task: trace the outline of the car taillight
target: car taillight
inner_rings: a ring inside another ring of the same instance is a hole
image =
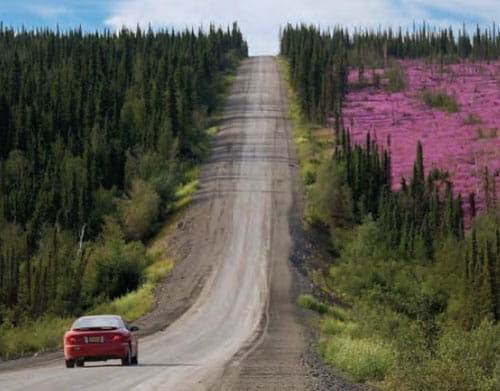
[[[120,342],[122,340],[122,336],[120,335],[114,335],[112,338],[112,342]]]
[[[69,344],[74,344],[78,341],[77,340],[75,336],[68,336],[70,337],[66,337],[68,338],[66,339]]]

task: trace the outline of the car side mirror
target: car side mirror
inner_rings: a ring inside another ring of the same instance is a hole
[[[131,326],[129,329],[130,330],[128,331],[135,332],[139,331],[139,327],[135,326]]]

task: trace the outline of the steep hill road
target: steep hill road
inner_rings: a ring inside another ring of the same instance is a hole
[[[291,177],[290,135],[286,133],[287,112],[283,104],[283,90],[277,61],[269,56],[247,59],[241,66],[225,111],[222,131],[215,137],[212,155],[203,166],[200,190],[195,201],[206,212],[196,223],[199,236],[194,239],[192,254],[212,259],[213,268],[193,306],[164,331],[144,338],[140,346],[140,365],[136,367],[112,366],[113,362],[107,364],[89,363],[82,369],[64,370],[62,361],[50,362],[47,366],[11,371],[0,371],[0,390],[57,390],[70,389],[135,390],[158,389],[185,390],[207,389],[216,383],[223,373],[225,366],[235,354],[258,337],[265,322],[268,303],[271,262],[278,259],[287,260],[290,244],[287,217],[292,200]]]

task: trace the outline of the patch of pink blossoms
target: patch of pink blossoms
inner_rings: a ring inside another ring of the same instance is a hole
[[[500,62],[446,65],[444,72],[440,72],[440,65],[428,65],[422,61],[400,61],[405,72],[408,87],[403,93],[390,93],[381,88],[368,87],[348,93],[344,112],[345,125],[350,131],[354,142],[363,143],[369,131],[380,145],[388,149],[389,135],[392,163],[393,189],[398,190],[402,176],[408,179],[411,177],[417,142],[422,141],[425,167],[427,172],[434,166],[448,171],[454,184],[454,191],[465,199],[471,191],[476,193],[478,209],[485,208],[485,195],[483,187],[484,168],[488,167],[490,177],[500,173]],[[456,114],[427,107],[422,99],[422,94],[425,89],[432,90],[443,90],[456,98],[460,109]],[[353,70],[349,76],[350,81],[357,81],[358,70]],[[500,174],[495,177],[497,192],[500,191]],[[367,79],[371,78],[372,70],[367,70],[364,75]]]

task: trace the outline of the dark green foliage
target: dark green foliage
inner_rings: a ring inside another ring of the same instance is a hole
[[[404,70],[399,63],[395,62],[389,69],[385,71],[384,75],[388,80],[387,84],[383,87],[388,91],[393,93],[405,91],[407,85],[406,74],[405,76]]]
[[[100,299],[115,297],[135,288],[140,282],[144,252],[139,241],[127,244],[126,240],[144,240],[151,234],[157,221],[164,216],[186,169],[203,156],[206,143],[205,129],[218,104],[225,72],[233,71],[239,60],[247,55],[247,47],[236,25],[225,31],[211,26],[208,32],[131,31],[124,29],[116,34],[108,32],[88,34],[76,29],[63,34],[48,30],[14,31],[0,26],[0,324],[7,315],[14,323],[26,316],[37,316],[46,313],[73,314]],[[116,222],[115,235],[102,235],[102,229],[109,215]]]
[[[325,123],[328,118],[339,117],[340,111],[344,97],[347,92],[348,64],[346,45],[347,36],[343,30],[336,30],[332,33],[321,35],[315,27],[302,26],[295,28],[289,25],[283,32],[281,42],[281,54],[289,59],[291,80],[292,85],[298,94],[302,110],[310,121],[318,123]]]
[[[458,104],[456,100],[453,96],[449,95],[444,91],[425,91],[422,97],[425,104],[430,107],[449,112],[450,113],[454,113],[458,111]]]

